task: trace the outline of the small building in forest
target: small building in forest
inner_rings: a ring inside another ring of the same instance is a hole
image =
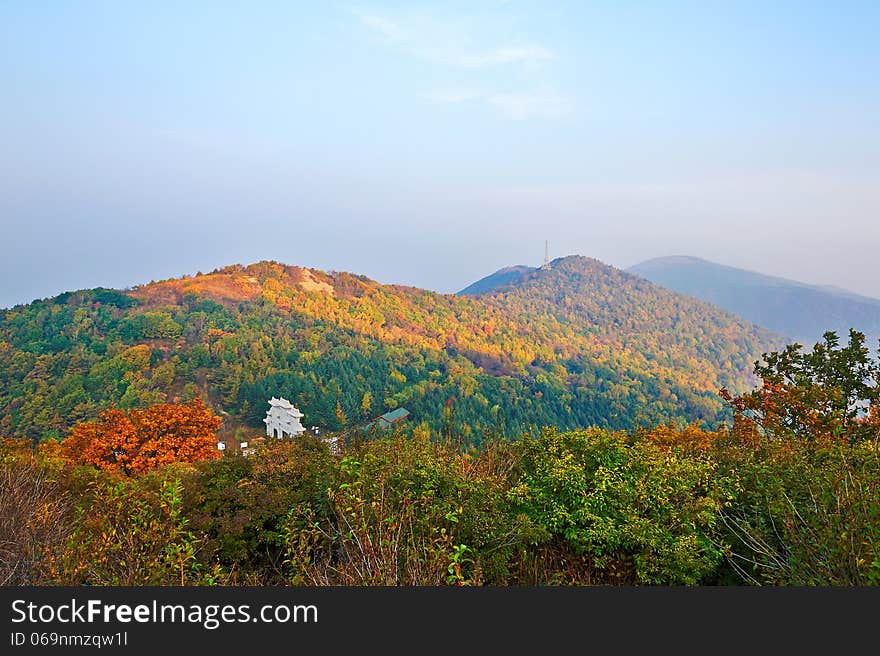
[[[383,414],[374,420],[363,426],[363,431],[370,432],[373,428],[384,429],[388,429],[404,421],[411,414],[408,410],[401,407]]]
[[[377,418],[376,423],[381,428],[389,428],[405,420],[410,414],[408,410],[404,408],[399,408],[386,413]]]
[[[266,436],[271,437],[282,438],[285,434],[291,437],[299,436],[307,430],[302,426],[300,420],[304,415],[286,399],[273,397],[269,401],[270,407],[263,420],[266,425]]]

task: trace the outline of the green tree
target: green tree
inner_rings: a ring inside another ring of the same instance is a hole
[[[762,362],[755,362],[755,373],[762,381],[761,387],[735,398],[725,390],[720,393],[740,418],[756,424],[765,435],[780,438],[792,437],[811,441],[820,438],[844,437],[852,443],[868,440],[877,442],[878,432],[877,412],[880,405],[880,365],[871,356],[862,333],[851,329],[848,344],[842,346],[835,332],[826,332],[822,340],[809,351],[796,343],[787,346],[781,351],[764,354]]]
[[[367,418],[370,414],[372,407],[372,396],[369,390],[364,393],[361,401],[360,408],[362,417]]]

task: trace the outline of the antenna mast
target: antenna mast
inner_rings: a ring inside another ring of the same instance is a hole
[[[545,269],[550,269],[549,250],[549,240],[545,240],[545,254],[543,264],[541,268],[547,270]]]

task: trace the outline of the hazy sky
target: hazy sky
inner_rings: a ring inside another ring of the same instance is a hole
[[[362,273],[381,280],[451,292],[506,264],[539,264],[547,238],[554,256],[579,253],[622,267],[659,255],[690,254],[727,264],[880,296],[880,37],[880,2],[665,2],[659,1],[542,2],[67,2],[0,0],[0,307],[98,284],[119,287],[261,259]]]

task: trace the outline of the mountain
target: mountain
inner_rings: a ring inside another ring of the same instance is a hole
[[[285,396],[305,413],[303,423],[334,431],[365,422],[401,406],[410,411],[412,420],[476,443],[486,435],[516,435],[534,425],[629,427],[676,419],[716,421],[720,416],[719,387],[742,390],[749,385],[752,364],[763,352],[782,344],[774,335],[711,306],[588,258],[571,257],[555,260],[549,269],[517,269],[514,276],[496,275],[499,286],[475,296],[445,295],[411,287],[381,284],[353,273],[320,271],[272,262],[228,266],[209,273],[150,283],[127,290],[95,289],[77,291],[0,311],[0,434],[38,439],[63,436],[75,422],[94,417],[109,404],[126,409],[199,396],[224,417],[224,431],[260,430],[269,397]]]
[[[867,335],[870,345],[875,346],[880,335],[880,300],[862,296],[831,286],[816,286],[722,265],[693,257],[678,256],[653,259],[631,267],[628,271],[660,285],[716,305],[753,323],[791,337],[805,345],[811,345],[820,340],[825,331],[835,330],[843,339],[853,327]]]
[[[524,277],[537,269],[522,265],[516,265],[503,268],[475,282],[458,292],[459,295],[464,295],[473,296],[488,292],[497,288],[507,286]]]

